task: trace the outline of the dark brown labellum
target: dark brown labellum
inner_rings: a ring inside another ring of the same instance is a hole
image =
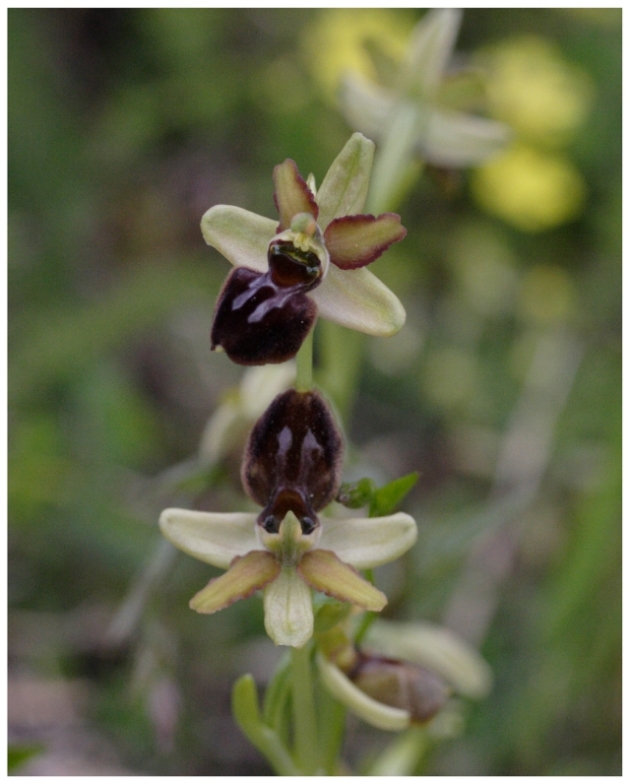
[[[242,472],[243,483],[249,495],[264,508],[258,520],[268,532],[277,532],[286,513],[291,510],[301,522],[303,533],[310,533],[319,523],[316,514],[333,499],[338,489],[343,451],[343,443],[332,415],[324,399],[315,391],[301,393],[293,389],[277,396],[252,430],[246,449]]]
[[[374,699],[387,705],[409,711],[413,722],[425,723],[435,716],[446,703],[450,695],[450,689],[443,680],[426,668],[408,662],[370,654],[364,651],[358,651],[359,660],[348,675],[357,687]]]
[[[242,365],[256,365],[280,363],[294,357],[313,325],[317,314],[317,307],[309,297],[294,288],[282,288],[273,283],[269,273],[260,273],[240,266],[231,272],[219,296],[211,332],[211,349],[222,346],[231,360]]]
[[[314,323],[317,313],[316,304],[305,294],[321,283],[321,262],[314,253],[301,251],[287,241],[271,243],[268,252],[269,271],[262,274],[248,268],[240,267],[232,271],[224,285],[218,299],[211,331],[211,349],[222,346],[231,360],[241,365],[255,365],[281,363],[295,356]]]

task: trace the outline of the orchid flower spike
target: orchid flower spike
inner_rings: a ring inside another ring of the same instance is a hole
[[[318,514],[335,496],[338,489],[342,444],[331,413],[319,393],[290,390],[278,396],[252,429],[243,466],[243,482],[250,496],[263,507],[262,513],[214,513],[173,509],[163,511],[159,524],[167,540],[198,559],[228,571],[212,581],[191,600],[190,607],[202,613],[214,613],[263,589],[266,631],[276,644],[302,647],[313,634],[314,620],[311,589],[367,610],[380,612],[388,601],[383,593],[356,572],[395,560],[412,546],[417,536],[415,520],[403,513],[379,518],[357,519],[331,519]]]
[[[219,295],[211,335],[212,348],[221,348],[238,364],[253,365],[282,362],[294,356],[319,315],[343,326],[377,336],[391,336],[400,330],[405,320],[405,311],[397,297],[365,268],[407,234],[397,214],[385,213],[378,216],[360,214],[367,196],[375,144],[360,133],[354,133],[333,163],[318,191],[312,174],[304,181],[294,161],[288,159],[274,168],[274,200],[280,216],[279,223],[234,206],[216,205],[202,217],[201,227],[205,241],[223,254],[235,267]]]

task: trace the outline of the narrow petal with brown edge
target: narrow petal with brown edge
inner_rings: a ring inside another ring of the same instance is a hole
[[[331,262],[343,270],[351,270],[366,266],[381,256],[392,244],[401,240],[406,236],[407,232],[400,222],[400,217],[393,213],[385,213],[375,217],[371,215],[353,215],[335,219],[329,224],[324,235]]]
[[[190,600],[189,606],[198,612],[206,614],[211,614],[227,607],[238,600],[247,598],[258,590],[262,589],[278,577],[281,568],[278,562],[270,552],[257,550],[235,559],[226,573],[213,580]]]
[[[283,163],[276,165],[273,172],[274,190],[274,201],[280,216],[279,230],[281,231],[289,228],[293,217],[301,213],[310,213],[317,220],[319,210],[312,193],[299,173],[296,163],[291,159],[286,159]]]
[[[387,603],[387,597],[374,586],[363,578],[354,568],[344,563],[331,551],[316,549],[305,553],[296,568],[298,573],[306,583],[315,589],[341,601],[349,602],[365,609],[380,612]]]

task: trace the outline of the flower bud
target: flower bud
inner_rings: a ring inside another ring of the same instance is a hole
[[[369,654],[359,650],[357,663],[349,674],[349,678],[361,691],[380,703],[409,712],[412,722],[424,723],[430,720],[447,702],[450,690],[443,680],[423,667],[399,660]]]
[[[253,428],[246,448],[242,471],[242,481],[249,496],[264,508],[258,522],[270,533],[277,533],[281,522],[289,511],[293,512],[300,522],[304,533],[309,533],[319,524],[316,514],[333,499],[338,489],[343,450],[343,442],[328,406],[317,391],[301,393],[291,389],[277,396]]]

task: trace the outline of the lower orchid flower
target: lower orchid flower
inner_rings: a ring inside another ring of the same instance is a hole
[[[311,589],[368,610],[381,611],[387,602],[385,595],[360,575],[356,570],[372,568],[396,559],[412,546],[416,538],[416,523],[408,514],[400,513],[381,518],[349,519],[321,518],[321,523],[306,535],[293,511],[286,514],[277,533],[268,533],[259,522],[256,513],[213,513],[168,508],[161,514],[160,527],[165,537],[183,551],[205,562],[228,571],[212,581],[191,599],[190,607],[201,613],[214,613],[263,589],[265,625],[268,634],[277,645],[301,647],[312,637],[314,620]]]
[[[242,477],[246,491],[263,509],[261,513],[212,513],[169,508],[161,514],[160,525],[164,536],[186,553],[228,571],[194,596],[189,606],[202,613],[214,613],[263,589],[266,630],[276,644],[302,647],[312,635],[314,622],[311,589],[368,610],[381,611],[387,602],[385,595],[356,572],[396,559],[412,546],[416,538],[416,522],[404,513],[365,519],[329,519],[317,516],[337,495],[343,444],[331,413],[323,398],[315,391],[301,393],[291,389],[277,396],[252,430],[245,452]]]

